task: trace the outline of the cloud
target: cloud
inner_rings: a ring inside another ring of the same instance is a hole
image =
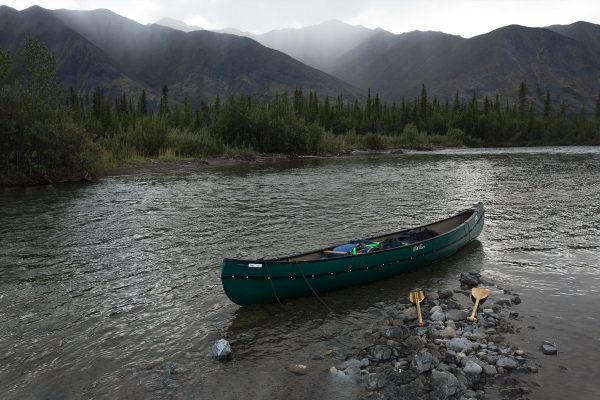
[[[396,33],[414,30],[435,30],[469,37],[511,24],[519,24],[529,26],[542,26],[571,23],[581,19],[600,24],[600,2],[595,0],[370,0],[138,0],[9,0],[5,4],[20,9],[36,4],[49,9],[63,8],[87,10],[99,8],[107,8],[117,13],[142,23],[150,23],[167,16],[193,25],[198,25],[208,29],[231,27],[259,33],[274,29],[312,25],[332,19],[336,19],[373,28],[380,27]]]

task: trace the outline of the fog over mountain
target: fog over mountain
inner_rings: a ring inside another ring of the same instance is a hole
[[[31,34],[37,37],[56,54],[59,78],[64,85],[69,85],[80,91],[88,92],[97,86],[109,89],[111,94],[119,94],[121,90],[137,96],[145,87],[155,99],[165,83],[169,87],[171,99],[182,102],[186,95],[195,106],[201,101],[212,101],[218,95],[224,97],[241,93],[259,97],[270,97],[285,90],[291,92],[298,87],[334,97],[342,93],[350,99],[362,95],[360,90],[318,70],[307,66],[285,54],[268,48],[249,38],[201,30],[188,33],[154,24],[143,25],[106,10],[82,11],[61,10],[51,11],[36,6],[19,12],[3,5],[0,9],[0,46],[10,49],[13,53],[18,52],[26,34]]]
[[[373,30],[360,26],[353,26],[334,19],[317,25],[300,28],[294,28],[275,30],[261,34],[255,34],[231,28],[215,31],[221,33],[228,33],[251,38],[266,46],[283,52],[308,65],[328,73],[333,72],[337,66],[338,59],[347,52],[359,45],[372,36],[384,31],[380,29]],[[188,31],[193,28],[180,21],[169,19],[163,19],[156,22],[157,24],[184,31]]]
[[[167,17],[164,17],[154,23],[154,24],[168,27],[179,30],[185,32],[190,32],[198,30],[205,30],[201,27],[193,25],[189,25],[182,21]]]
[[[370,87],[387,100],[411,99],[419,94],[421,85],[425,84],[430,95],[435,95],[443,99],[450,99],[457,93],[463,98],[477,95],[480,100],[485,96],[494,97],[497,93],[510,100],[515,100],[520,82],[525,82],[529,90],[528,96],[540,104],[547,90],[556,103],[563,100],[577,112],[583,103],[588,110],[593,111],[600,81],[600,54],[597,50],[600,37],[600,26],[582,22],[574,24],[551,29],[527,27],[512,25],[469,39],[437,32],[412,32],[399,35],[382,34],[374,36],[339,59],[334,75],[360,87]],[[566,32],[568,36],[560,35],[557,31]]]
[[[211,32],[170,19],[163,19],[154,24],[142,25],[107,10],[81,11],[58,10],[51,11],[35,7],[19,12],[8,7],[0,7],[0,45],[16,52],[26,33],[37,35],[57,54],[59,78],[64,82],[86,92],[99,85],[114,93],[125,92],[138,93],[143,88],[156,97],[164,84],[168,85],[174,98],[180,101],[186,96],[195,102],[238,93],[267,97],[285,89],[290,93],[297,87],[334,97],[341,93],[348,99],[362,96],[369,88],[387,101],[411,100],[420,94],[421,85],[425,84],[429,95],[451,100],[456,94],[464,98],[500,95],[508,101],[515,101],[520,81],[527,84],[529,97],[540,105],[547,90],[556,105],[563,101],[575,112],[584,104],[588,111],[594,110],[600,81],[600,26],[586,22],[537,28],[510,25],[469,39],[440,32],[416,31],[400,34],[333,21],[298,29],[277,30],[258,35],[231,29],[224,33]]]
[[[568,25],[554,25],[547,28],[531,28],[515,25],[508,26],[469,39],[440,32],[415,31],[397,35],[380,29],[373,30],[336,21],[303,28],[276,30],[259,35],[233,30],[229,32],[250,37],[269,47],[282,51],[307,64],[325,71],[356,86],[378,92],[382,98],[391,101],[414,98],[420,94],[421,85],[425,84],[430,94],[449,100],[457,94],[465,99],[475,95],[481,100],[484,96],[493,97],[497,94],[510,101],[515,101],[520,82],[525,82],[529,89],[529,97],[541,105],[547,90],[557,106],[562,100],[576,112],[583,103],[588,110],[593,110],[600,80],[600,26],[585,22],[579,22]]]

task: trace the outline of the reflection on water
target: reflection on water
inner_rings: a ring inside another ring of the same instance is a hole
[[[520,292],[524,301],[519,310],[537,330],[524,330],[518,338],[535,353],[540,340],[552,338],[562,344],[562,358],[542,360],[549,365],[537,379],[537,392],[551,396],[575,390],[588,395],[600,395],[599,388],[582,386],[581,381],[593,382],[590,366],[600,365],[591,355],[600,349],[600,329],[596,311],[599,291],[600,151],[596,148],[523,149],[451,150],[428,153],[301,161],[278,164],[189,171],[165,170],[105,178],[93,184],[0,189],[0,392],[3,398],[228,398],[351,398],[355,393],[335,393],[324,372],[334,361],[315,357],[334,347],[350,353],[362,345],[364,328],[380,319],[378,303],[392,304],[414,287],[439,288],[463,270],[477,271]],[[383,233],[449,216],[479,200],[487,204],[486,227],[479,241],[452,257],[430,267],[381,282],[322,295],[323,304],[315,298],[294,299],[281,304],[241,308],[228,301],[220,287],[219,266],[222,257],[266,257],[306,251],[344,240]],[[221,364],[210,361],[211,342],[226,335],[232,339],[236,358],[232,363]],[[284,370],[290,362],[305,362],[312,367],[307,379],[299,379]]]

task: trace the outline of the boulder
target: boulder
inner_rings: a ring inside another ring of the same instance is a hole
[[[220,339],[213,344],[212,351],[212,355],[214,359],[220,361],[224,361],[230,359],[232,355],[231,349],[230,345],[228,341],[224,339]]]

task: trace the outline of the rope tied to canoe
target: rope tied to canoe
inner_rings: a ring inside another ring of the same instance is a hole
[[[335,314],[336,312],[333,308],[326,303],[317,292],[310,283],[306,277],[301,265],[298,265],[298,269],[299,268],[303,278],[305,282],[310,289],[318,300],[327,308],[330,312]],[[345,320],[348,322],[362,330],[364,327],[358,324],[351,320]],[[342,342],[338,336],[337,340],[341,343],[347,346],[349,346],[348,345]]]

